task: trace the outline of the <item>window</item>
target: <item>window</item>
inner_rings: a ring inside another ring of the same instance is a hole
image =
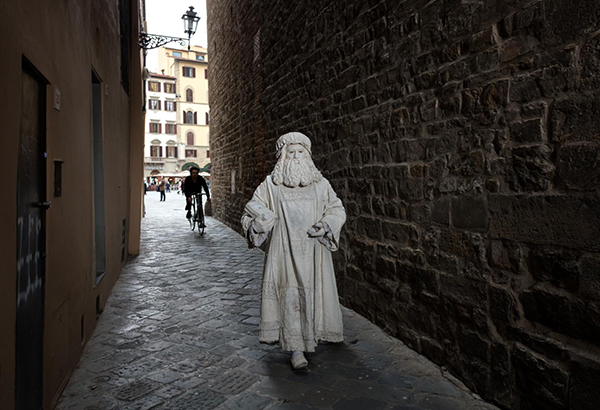
[[[173,53],[173,57],[180,58],[182,57],[182,53],[180,52],[178,52],[174,51]]]
[[[160,84],[159,82],[155,81],[149,81],[148,84],[148,89],[149,91],[160,92],[161,89]]]
[[[205,113],[205,121],[206,125],[209,125],[209,113]]]
[[[191,145],[189,146],[195,145],[194,142],[194,134],[192,132],[188,132],[187,135],[187,145]]]
[[[183,76],[186,77],[195,77],[195,68],[191,67],[183,67]]]
[[[176,92],[176,88],[175,84],[171,83],[165,83],[164,86],[164,92],[167,93],[174,93]]]
[[[210,150],[207,150],[206,153],[206,157],[209,158],[210,158]]]
[[[165,133],[168,134],[176,134],[176,124],[166,124],[166,129]]]
[[[208,71],[206,68],[204,71],[205,79],[208,79]]]
[[[160,110],[161,108],[161,103],[159,100],[155,99],[150,99],[149,101],[149,105],[150,109],[155,110]]]
[[[174,147],[170,146],[168,147],[167,148],[167,157],[172,158],[177,158],[177,147]]]
[[[197,157],[197,150],[186,150],[186,156],[187,158],[192,157],[194,158]]]
[[[150,133],[160,133],[162,132],[162,128],[160,123],[152,122],[154,123],[150,123]]]
[[[186,92],[186,102],[193,102],[193,91],[191,89],[187,89]]]
[[[168,111],[176,111],[176,102],[174,101],[165,101],[165,110]]]
[[[197,123],[196,118],[196,113],[194,113],[191,111],[184,111],[184,123],[187,124],[195,124]]]
[[[158,146],[151,146],[150,149],[150,153],[152,158],[162,157],[162,147]]]
[[[202,61],[206,60],[205,59],[203,55],[197,54],[196,56],[196,60]]]

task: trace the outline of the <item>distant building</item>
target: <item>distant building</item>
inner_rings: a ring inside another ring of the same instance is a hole
[[[147,92],[145,130],[144,165],[144,173],[145,177],[165,172],[174,173],[179,171],[184,159],[184,145],[178,146],[178,136],[177,114],[178,106],[176,77],[152,73],[147,82]]]
[[[190,51],[166,47],[159,48],[158,66],[160,70],[176,79],[177,87],[177,138],[178,146],[183,151],[180,155],[179,170],[186,169],[193,163],[202,167],[210,162],[209,141],[209,123],[210,119],[208,95],[208,60],[207,49],[199,46],[192,46]]]

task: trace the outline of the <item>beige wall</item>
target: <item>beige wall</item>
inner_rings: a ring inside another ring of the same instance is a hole
[[[133,31],[130,49],[132,60],[129,97],[121,85],[118,2],[105,0],[72,2],[47,2],[28,0],[8,0],[0,3],[0,39],[1,70],[0,83],[4,98],[1,110],[3,157],[0,163],[0,172],[3,176],[5,197],[0,214],[0,259],[2,263],[0,280],[0,409],[14,408],[16,272],[16,207],[20,104],[20,85],[22,57],[26,57],[49,82],[46,108],[47,174],[46,200],[53,203],[46,215],[45,331],[44,340],[44,408],[51,408],[78,362],[84,345],[81,339],[81,321],[84,323],[84,342],[91,336],[96,322],[96,296],[103,306],[121,270],[121,226],[123,219],[127,220],[129,253],[139,253],[139,228],[141,213],[143,128],[141,90],[141,70],[139,50],[135,45],[137,34]],[[93,68],[103,81],[104,189],[107,273],[99,285],[95,287],[94,250],[94,219],[92,169],[91,98],[91,74]],[[54,158],[63,160],[62,197],[53,197],[53,180]],[[132,0],[132,31],[138,28],[138,1]],[[52,106],[54,86],[61,91],[61,110],[55,110]]]

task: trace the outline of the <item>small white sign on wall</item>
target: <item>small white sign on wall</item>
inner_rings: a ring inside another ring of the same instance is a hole
[[[54,108],[58,111],[60,111],[61,101],[61,93],[58,87],[54,87]]]

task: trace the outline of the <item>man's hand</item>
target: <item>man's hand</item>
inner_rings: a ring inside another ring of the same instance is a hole
[[[264,216],[266,215],[262,214],[255,218],[253,222],[253,228],[258,232],[269,232],[272,228],[273,227],[275,222],[275,218]]]
[[[310,228],[307,232],[308,236],[314,238],[321,237],[325,235],[325,230],[323,225],[322,222],[318,222]]]

